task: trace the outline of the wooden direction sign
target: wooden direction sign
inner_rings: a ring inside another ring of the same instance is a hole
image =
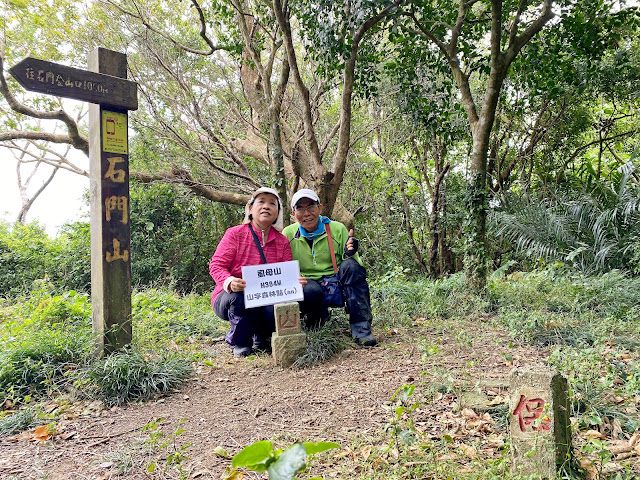
[[[89,55],[89,70],[82,70],[28,57],[9,70],[24,88],[31,91],[89,102],[89,132],[91,231],[91,282],[93,329],[96,337],[98,354],[116,352],[132,342],[131,298],[130,233],[128,131],[128,110],[138,109],[137,84],[127,80],[127,62],[125,54],[97,47]]]
[[[137,95],[137,83],[113,76],[74,68],[34,58],[28,57],[12,67],[9,71],[22,87],[27,90],[42,93],[129,110],[137,110],[138,106]]]

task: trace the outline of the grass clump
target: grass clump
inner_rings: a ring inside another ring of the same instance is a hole
[[[93,355],[95,343],[91,326],[91,308],[87,296],[72,291],[57,295],[45,282],[41,282],[29,297],[0,303],[0,410],[23,403],[43,401],[56,395],[72,393],[80,397],[103,399],[109,405],[119,405],[127,401],[145,400],[156,394],[168,392],[180,385],[191,373],[191,362],[205,337],[218,334],[221,321],[207,317],[211,309],[209,299],[199,295],[190,295],[184,298],[155,290],[137,293],[134,303],[134,342],[131,349],[98,361]],[[165,352],[179,348],[183,357],[160,355],[156,352]]]
[[[167,393],[177,388],[188,378],[192,371],[192,367],[189,361],[174,355],[165,357],[151,358],[134,349],[107,357],[92,364],[88,372],[88,376],[97,389],[96,393],[107,406],[116,406],[131,401],[144,401],[158,394]]]
[[[4,416],[0,418],[0,437],[4,437],[19,432],[23,431],[39,424],[36,412],[32,409],[25,409],[9,415]]]
[[[340,330],[340,324],[347,322],[344,318],[346,315],[340,309],[334,309],[332,313],[331,319],[319,328],[307,332],[307,347],[304,353],[298,357],[292,366],[295,368],[303,368],[326,362],[345,348],[350,343]],[[341,317],[339,321],[337,317]]]

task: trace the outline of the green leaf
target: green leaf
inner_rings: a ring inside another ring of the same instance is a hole
[[[263,471],[265,469],[259,470],[256,467],[260,468],[259,465],[266,465],[273,455],[273,447],[271,441],[259,441],[246,447],[233,457],[232,462],[232,467],[247,467],[257,471]]]
[[[304,442],[303,445],[308,455],[312,455],[331,449],[336,448],[340,448],[339,444],[332,442]]]
[[[268,469],[269,477],[270,480],[291,480],[295,478],[296,473],[305,467],[304,460],[307,454],[305,447],[300,442],[285,451]]]

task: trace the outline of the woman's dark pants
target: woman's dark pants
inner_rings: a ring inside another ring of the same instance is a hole
[[[251,347],[255,344],[259,347],[269,344],[271,335],[275,330],[275,323],[273,306],[267,306],[245,309],[244,300],[244,294],[241,292],[235,292],[229,293],[223,290],[217,297],[214,303],[214,313],[221,318],[230,322],[231,328],[230,332],[226,335],[225,340],[229,345],[243,347]]]

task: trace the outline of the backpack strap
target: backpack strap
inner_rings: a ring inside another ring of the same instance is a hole
[[[338,271],[335,253],[333,245],[333,242],[330,229],[329,224],[325,224],[325,228],[327,232],[329,246],[334,272],[337,275]]]

